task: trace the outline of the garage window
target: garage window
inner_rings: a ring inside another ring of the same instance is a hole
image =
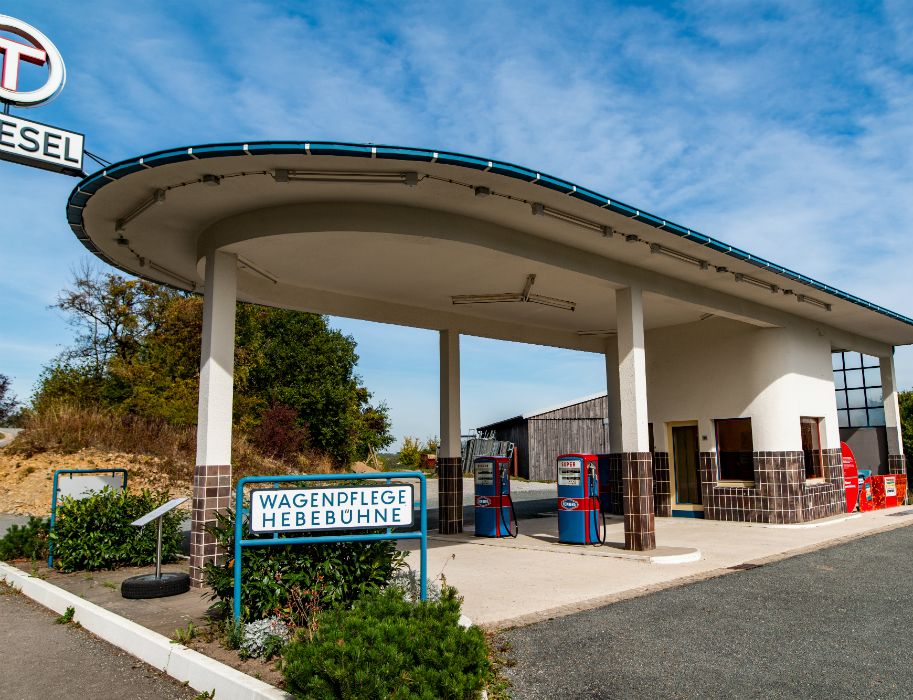
[[[804,457],[805,473],[806,479],[824,479],[823,457],[821,447],[820,431],[822,418],[814,417],[800,417],[802,448]]]
[[[719,480],[755,481],[753,444],[750,418],[734,418],[715,420],[719,466]]]

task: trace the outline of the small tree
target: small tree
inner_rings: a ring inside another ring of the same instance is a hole
[[[402,447],[397,455],[397,463],[400,468],[413,470],[418,468],[420,462],[421,448],[420,441],[416,438],[409,436],[404,436]]]
[[[400,468],[414,470],[419,469],[422,461],[422,454],[435,454],[439,446],[439,441],[436,436],[429,438],[423,445],[418,438],[408,436],[404,436],[402,447],[397,455],[397,463]]]
[[[903,445],[903,451],[908,461],[913,460],[913,391],[900,391],[898,396]]]
[[[297,413],[294,409],[277,403],[273,405],[263,413],[260,424],[253,430],[251,435],[253,443],[258,449],[262,453],[284,461],[291,461],[308,443],[308,430],[299,424]]]
[[[5,425],[14,414],[18,405],[18,401],[11,391],[11,380],[6,375],[0,374],[0,426]]]

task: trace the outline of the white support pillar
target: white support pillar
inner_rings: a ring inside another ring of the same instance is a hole
[[[893,353],[892,355],[879,357],[885,418],[888,454],[888,469],[890,473],[906,473],[903,447],[902,432],[894,360]]]
[[[459,333],[453,330],[440,330],[440,444],[438,460],[439,483],[439,531],[443,534],[451,534],[463,532],[462,502],[461,428],[460,423],[460,378]]]
[[[607,343],[605,353],[607,396],[607,414],[608,428],[605,449],[606,453],[622,453],[621,437],[622,432],[621,405],[621,398],[619,382],[620,377],[618,355],[618,344],[616,338],[611,338]]]
[[[190,569],[192,586],[203,586],[202,571],[205,564],[216,559],[219,554],[213,537],[205,531],[208,525],[215,523],[215,513],[230,508],[231,484],[231,455],[235,321],[237,290],[237,259],[235,255],[213,250],[206,259],[197,437],[197,454],[193,486]]]
[[[440,330],[440,457],[459,457],[461,452],[460,439],[461,435],[460,416],[460,357],[459,350],[460,336],[455,330]]]
[[[623,495],[625,549],[640,551],[652,550],[656,548],[653,485],[653,466],[649,443],[643,308],[643,297],[641,288],[629,287],[616,290],[617,343],[618,361],[618,388],[621,422],[621,438],[620,442]],[[613,450],[619,449],[617,440],[613,439]]]
[[[621,422],[621,444],[619,448],[613,438],[613,449],[629,453],[649,453],[647,397],[642,289],[633,287],[616,290],[618,374]]]

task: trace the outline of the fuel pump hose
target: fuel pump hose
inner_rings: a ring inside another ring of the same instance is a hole
[[[506,496],[508,501],[512,520],[515,528],[511,529],[509,521],[505,523],[503,506],[498,506],[501,522],[508,534],[512,538],[517,538],[519,531],[519,524],[516,516],[512,499],[509,493],[502,493],[502,498]]]
[[[593,511],[594,513],[594,518],[596,518],[596,527],[598,532],[598,536],[597,534],[599,545],[601,546],[605,544],[606,536],[606,519],[605,512],[602,512],[601,505],[597,496],[597,502],[599,505],[599,513],[601,513],[602,521],[602,528],[600,533],[599,530],[599,525],[597,511]]]

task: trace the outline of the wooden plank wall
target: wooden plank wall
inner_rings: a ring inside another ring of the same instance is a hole
[[[578,452],[589,453],[607,452],[605,437],[606,433],[607,398],[603,396],[552,411],[541,413],[527,419],[517,418],[491,427],[498,439],[513,442],[518,452],[518,472],[520,476],[531,480],[556,481],[556,459],[559,454]]]
[[[602,419],[607,417],[607,397],[604,396],[586,401],[532,416],[529,418],[542,420],[551,419],[593,419],[597,418]]]
[[[559,454],[574,453],[589,453],[598,454],[606,451],[605,439],[606,431],[604,419],[600,418],[553,419],[529,419],[528,424],[529,435],[528,444],[529,455],[528,462],[529,479],[533,480],[552,481],[556,480],[556,460]]]

